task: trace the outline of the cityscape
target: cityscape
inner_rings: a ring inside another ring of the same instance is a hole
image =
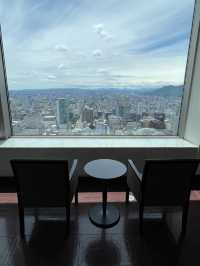
[[[152,0],[149,6],[146,1],[118,0],[46,1],[33,0],[29,1],[0,1],[0,23],[8,89],[12,131],[13,136],[162,136],[176,136],[178,132],[180,114],[188,52],[192,27],[193,15],[195,0],[174,1]]]
[[[183,90],[183,86],[164,86],[156,89],[135,89],[127,88],[123,89],[115,88],[105,88],[87,89],[83,88],[49,89],[10,90],[9,95],[12,123],[13,135],[18,136],[85,136],[89,135],[98,136],[129,136],[166,135],[170,136],[177,135]]]

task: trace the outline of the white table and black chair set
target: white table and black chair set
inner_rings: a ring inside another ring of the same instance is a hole
[[[132,160],[128,160],[128,172],[126,167],[123,163],[109,159],[100,159],[88,162],[83,168],[86,174],[97,181],[102,188],[102,204],[98,204],[89,210],[89,219],[95,225],[102,228],[108,228],[114,226],[119,222],[120,216],[119,210],[114,206],[107,204],[107,195],[108,189],[112,184],[113,180],[119,179],[127,173],[127,182],[130,189],[139,204],[139,216],[140,232],[143,233],[143,215],[145,207],[156,207],[160,206],[167,209],[179,206],[182,210],[182,224],[181,237],[185,236],[187,220],[190,195],[192,184],[192,180],[200,162],[199,160],[191,159],[169,160],[146,160],[144,168],[141,174]],[[21,237],[24,238],[25,234],[24,217],[24,208],[29,207],[35,208],[40,207],[65,207],[66,211],[66,226],[69,230],[70,216],[70,206],[73,196],[77,196],[78,186],[78,163],[75,159],[69,168],[67,161],[53,160],[12,160],[11,162],[16,182],[17,190]]]

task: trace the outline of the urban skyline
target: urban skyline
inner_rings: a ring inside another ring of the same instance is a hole
[[[75,90],[69,89],[22,90],[10,91],[10,106],[11,110],[13,134],[18,135],[42,136],[89,135],[111,136],[118,135],[124,136],[135,135],[170,135],[172,136],[177,134],[181,104],[183,90],[183,86],[169,86],[158,89],[140,91],[142,90],[120,89],[98,89],[94,90],[78,89]]]
[[[135,1],[105,0],[90,1],[86,0],[64,0],[50,1],[30,0],[26,1],[22,0],[11,1],[3,0],[0,4],[0,18],[11,113],[13,134],[18,135],[54,136],[61,135],[176,135],[178,130],[180,109],[182,100],[184,79],[191,31],[194,6],[194,0],[152,0],[148,6],[146,0]],[[165,88],[165,92],[158,92],[161,88]],[[156,88],[158,95],[153,92]]]

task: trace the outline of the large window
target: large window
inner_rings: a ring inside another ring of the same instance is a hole
[[[7,74],[10,106],[13,135],[37,135],[42,136],[53,135],[177,135],[182,98],[183,94],[184,80],[191,29],[194,4],[194,0],[150,0],[125,0],[98,0],[94,1],[84,0],[59,0],[55,1],[47,0],[42,1],[2,0],[0,4],[0,17]]]

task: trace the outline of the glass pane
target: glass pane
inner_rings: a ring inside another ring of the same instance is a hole
[[[136,1],[130,0],[123,1],[119,0],[59,0],[55,1],[47,0],[42,1],[36,0],[1,0],[0,5],[0,18],[2,30],[8,82],[11,111],[13,134],[18,135],[119,135],[177,135],[187,57],[194,5],[194,0],[153,0],[149,1],[145,0]]]

